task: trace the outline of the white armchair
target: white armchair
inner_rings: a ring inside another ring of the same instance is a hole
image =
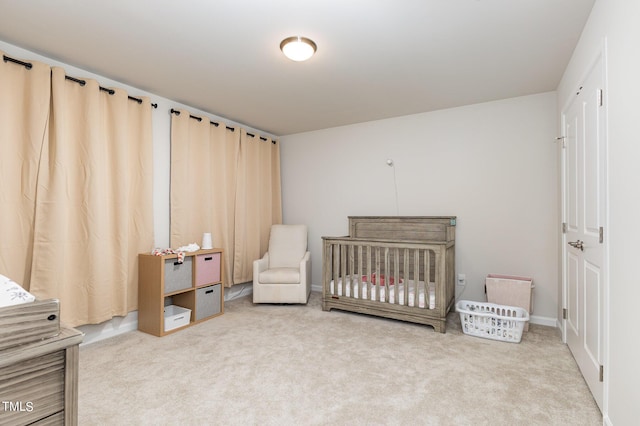
[[[272,225],[269,242],[268,252],[260,259],[253,262],[253,303],[296,303],[307,304],[311,289],[311,264],[310,253],[307,249],[307,227],[303,225]]]

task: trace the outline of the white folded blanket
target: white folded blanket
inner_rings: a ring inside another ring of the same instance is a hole
[[[24,289],[17,283],[7,277],[0,275],[0,307],[3,307],[26,303],[35,301],[35,297]]]

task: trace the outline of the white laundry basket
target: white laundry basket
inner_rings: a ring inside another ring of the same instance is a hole
[[[529,321],[529,314],[526,309],[512,306],[500,305],[489,303],[460,300],[456,305],[456,311],[460,313],[461,324],[463,332],[469,335],[508,342],[520,343],[525,324]]]

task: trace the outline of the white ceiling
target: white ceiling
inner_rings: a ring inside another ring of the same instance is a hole
[[[0,39],[51,58],[278,136],[301,132],[555,90],[595,0],[170,0],[0,0]],[[318,45],[317,54],[308,62],[298,63],[286,59],[279,50],[280,41],[293,34],[312,38]]]

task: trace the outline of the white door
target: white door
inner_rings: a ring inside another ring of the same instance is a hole
[[[604,101],[604,80],[603,61],[601,57],[592,67],[581,87],[577,88],[574,97],[562,114],[562,120],[564,128],[563,195],[564,216],[563,289],[566,318],[564,330],[567,343],[596,401],[602,410],[603,390],[604,320],[606,273],[606,164],[606,117]]]

